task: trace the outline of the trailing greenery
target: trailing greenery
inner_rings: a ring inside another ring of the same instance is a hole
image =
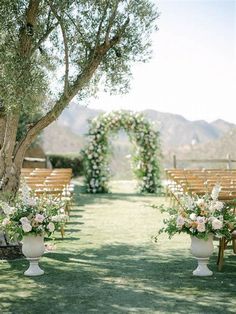
[[[73,176],[75,177],[83,175],[83,165],[82,158],[80,155],[76,154],[49,154],[47,156],[53,167],[54,168],[71,168],[72,170]]]
[[[139,181],[139,187],[141,192],[156,193],[160,187],[160,171],[158,159],[158,155],[160,155],[159,134],[157,131],[153,130],[149,121],[145,119],[143,115],[139,113],[124,111],[117,111],[107,114],[103,114],[94,119],[90,122],[89,137],[89,143],[87,147],[83,152],[83,157],[85,168],[85,179],[87,187],[87,191],[91,193],[101,193],[108,192],[108,184],[109,174],[108,161],[110,153],[108,135],[117,133],[121,128],[125,131],[134,145],[132,163],[132,167],[135,174]]]

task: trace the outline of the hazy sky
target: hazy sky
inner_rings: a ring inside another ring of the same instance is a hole
[[[158,23],[159,31],[153,36],[153,58],[149,64],[140,64],[133,67],[133,78],[130,94],[123,96],[111,96],[100,93],[99,100],[92,100],[89,107],[106,110],[127,109],[134,110],[155,109],[160,111],[180,114],[191,120],[203,119],[210,121],[220,118],[236,123],[236,0],[161,0],[156,2],[161,13]]]

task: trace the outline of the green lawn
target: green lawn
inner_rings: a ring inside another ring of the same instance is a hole
[[[134,193],[134,182],[122,181],[113,182],[113,194],[95,195],[82,194],[79,184],[76,189],[76,205],[72,208],[70,221],[67,225],[65,239],[61,241],[59,233],[54,241],[56,248],[53,252],[45,253],[41,261],[41,266],[45,271],[45,276],[27,278],[23,274],[28,262],[22,259],[13,261],[1,261],[0,300],[0,313],[46,313],[146,313],[236,313],[236,257],[228,251],[223,272],[217,272],[216,265],[216,252],[211,258],[209,267],[214,271],[213,277],[201,278],[191,276],[196,263],[189,251],[190,241],[188,236],[177,236],[170,241],[163,235],[156,244],[152,239],[162,222],[161,214],[148,205],[155,203],[163,203],[164,199],[149,195],[143,196]]]

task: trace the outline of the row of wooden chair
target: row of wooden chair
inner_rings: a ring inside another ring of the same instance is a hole
[[[216,184],[220,184],[221,188],[218,199],[235,207],[236,207],[236,169],[205,169],[201,170],[197,169],[166,169],[166,196],[170,198],[171,206],[178,206],[179,201],[180,197],[184,194],[196,195],[200,196],[206,193],[211,193],[212,189]],[[236,255],[236,231],[232,231],[232,237],[231,241],[227,241],[224,237],[219,240],[219,245],[218,256],[217,260],[218,270],[222,270],[223,266],[224,258],[224,254],[225,250],[230,242],[232,242],[233,251]]]
[[[216,183],[220,184],[221,190],[219,195],[219,199],[228,203],[233,203],[236,198],[236,170],[222,170],[210,169],[200,170],[170,169],[166,169],[166,194],[175,200],[184,193],[195,194],[200,196],[206,193],[211,193],[212,189]]]
[[[34,193],[37,196],[45,195],[51,197],[61,200],[65,203],[65,212],[69,217],[70,212],[70,208],[74,190],[74,186],[71,182],[72,174],[72,169],[70,168],[57,169],[37,168],[22,168],[21,173],[21,184],[25,183]],[[65,231],[62,225],[61,232],[62,237],[64,237]]]

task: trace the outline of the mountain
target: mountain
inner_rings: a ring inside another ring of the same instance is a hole
[[[222,133],[222,132],[225,133],[229,132],[231,129],[235,127],[235,125],[231,123],[225,121],[221,119],[219,119],[214,121],[210,124],[212,125]]]
[[[59,118],[58,121],[58,125],[64,126],[69,128],[75,133],[81,135],[83,135],[87,133],[89,128],[88,120],[90,120],[102,113],[104,113],[104,111],[91,109],[87,107],[77,105],[76,103],[71,103],[70,106],[65,109],[62,114]]]
[[[142,112],[150,121],[152,121],[155,128],[160,131],[162,146],[164,150],[169,150],[169,148],[177,147],[185,145],[200,144],[217,139],[234,127],[236,126],[223,120],[217,120],[211,123],[207,123],[205,120],[193,121],[189,121],[180,115],[160,112],[153,110],[146,110]],[[73,102],[61,115],[58,121],[58,125],[64,126],[70,128],[75,134],[82,135],[86,134],[88,130],[88,120],[92,119],[105,111],[91,109],[86,107],[79,106]]]
[[[200,145],[196,145],[188,155],[192,157],[196,156],[196,152],[200,158],[204,158],[205,155],[206,157],[206,151],[207,153],[207,157],[213,159],[222,158],[226,158],[229,154],[231,158],[236,159],[236,128],[233,128],[222,136],[216,140],[211,142],[205,143]]]
[[[229,123],[222,120],[218,122],[208,123],[203,120],[194,121],[190,121],[186,119],[182,116],[175,114],[166,113],[160,112],[153,110],[146,110],[142,112],[147,118],[154,122],[154,124],[160,132],[163,148],[165,150],[169,150],[170,148],[177,147],[185,145],[192,145],[201,143],[205,143],[209,141],[217,139],[227,131],[233,127],[233,125]]]
[[[146,110],[141,113],[154,124],[152,126],[160,132],[160,136],[163,159],[162,161],[163,167],[172,167],[173,163],[173,155],[177,155],[177,159],[216,158],[225,158],[228,153],[236,157],[236,129],[236,125],[220,119],[209,123],[203,120],[194,121],[190,121],[180,115],[155,111],[156,110]],[[43,139],[43,147],[46,152],[56,153],[57,152],[63,153],[72,152],[79,153],[86,143],[86,138],[85,134],[88,132],[89,124],[87,122],[105,111],[95,110],[72,103],[62,114],[58,120],[47,128],[44,132]],[[132,152],[132,146],[126,134],[122,131],[113,139],[111,139],[113,155],[111,163],[111,170],[123,178],[127,178],[131,176],[130,164],[127,158]]]
[[[41,137],[42,147],[46,153],[78,153],[84,147],[85,143],[85,139],[81,136],[72,132],[71,129],[65,126],[59,125],[58,122],[54,122],[45,129]]]

